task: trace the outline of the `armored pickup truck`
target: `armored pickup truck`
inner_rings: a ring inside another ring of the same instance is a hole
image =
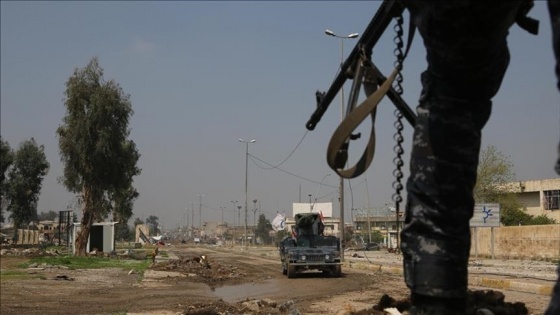
[[[319,214],[315,213],[307,213],[303,214],[296,214],[295,219],[296,224],[292,228],[292,236],[287,236],[282,239],[279,244],[279,253],[282,265],[282,273],[289,278],[294,278],[298,273],[310,270],[318,270],[323,272],[323,274],[339,277],[341,276],[340,240],[334,236],[324,236],[323,233],[324,226]]]

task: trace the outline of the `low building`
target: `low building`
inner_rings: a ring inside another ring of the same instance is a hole
[[[42,221],[39,221],[36,225],[37,228],[40,232],[40,240],[43,241],[49,242],[54,240],[57,234],[57,232],[59,228],[59,222],[57,221],[46,220]]]
[[[388,207],[385,208],[360,209],[356,209],[356,214],[354,217],[354,234],[361,237],[366,243],[371,238],[370,233],[378,233],[382,235],[383,239],[382,243],[389,248],[396,248],[397,240],[397,231],[401,232],[404,219],[404,211],[399,212],[398,220],[396,213]]]
[[[543,215],[560,223],[560,178],[548,179],[532,180],[513,182],[506,185],[509,192],[514,193],[520,202],[526,209],[526,213],[530,215],[537,216]],[[383,235],[389,235],[396,233],[397,221],[395,213],[388,208],[373,208],[368,211],[365,209],[358,210],[359,214],[354,217],[354,221],[355,233],[362,235],[367,235],[368,227],[372,231],[379,231]],[[404,210],[401,210],[399,217],[398,230],[402,230],[402,226],[404,219]]]
[[[530,215],[537,216],[543,215],[560,223],[560,178],[556,178],[554,179],[550,179],[530,180],[514,182],[508,184],[508,190],[516,195],[518,199],[526,208],[526,213]]]

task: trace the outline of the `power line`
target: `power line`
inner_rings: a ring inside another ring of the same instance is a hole
[[[325,198],[338,192],[338,187],[331,186],[331,187],[336,188],[336,189],[327,194],[325,194],[316,198],[318,200],[324,199]]]
[[[303,136],[292,151],[289,153],[287,157],[278,164],[274,166],[271,164],[263,162],[264,163],[272,167],[269,168],[259,167],[259,168],[267,170],[269,170],[277,168],[288,160],[299,147],[305,138],[309,131],[310,130],[306,130]]]
[[[278,167],[268,168],[264,168],[262,167],[257,163],[254,161],[256,160],[267,165],[272,166],[272,165],[257,157],[251,154],[249,154],[249,158],[250,157],[252,162],[259,168],[267,170],[276,169],[283,172],[288,174],[306,181],[311,182],[317,184],[322,184],[318,181],[312,180],[301,176],[282,169]],[[323,184],[323,186],[325,186],[333,188],[339,188],[336,186],[329,185],[327,184]]]

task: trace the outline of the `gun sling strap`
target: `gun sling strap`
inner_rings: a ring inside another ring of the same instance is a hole
[[[327,150],[327,163],[338,175],[344,178],[354,178],[364,173],[371,163],[373,159],[375,150],[375,128],[374,128],[376,109],[378,105],[386,94],[391,89],[393,82],[400,71],[399,67],[396,67],[388,78],[381,84],[379,75],[374,75],[379,71],[375,71],[373,63],[362,53],[357,64],[356,75],[354,80],[354,84],[360,84],[362,72],[364,79],[364,89],[368,97],[347,115],[336,129],[329,142]],[[355,165],[344,170],[347,160],[347,151],[349,144],[349,140],[353,138],[352,132],[368,117],[366,116],[370,116],[372,123],[369,140],[363,154]],[[414,35],[415,27],[411,20],[409,24],[409,30],[406,50],[402,57],[403,61],[409,51]],[[352,106],[352,100],[349,105]],[[376,87],[380,84],[379,88]]]

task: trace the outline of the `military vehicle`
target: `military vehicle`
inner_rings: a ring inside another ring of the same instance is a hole
[[[341,276],[341,250],[339,237],[323,235],[324,225],[321,216],[316,213],[303,213],[295,215],[295,224],[292,228],[292,236],[287,236],[282,239],[279,244],[279,252],[282,265],[282,273],[289,278],[294,278],[299,273],[310,270],[318,270],[323,272],[323,274],[339,277]]]

